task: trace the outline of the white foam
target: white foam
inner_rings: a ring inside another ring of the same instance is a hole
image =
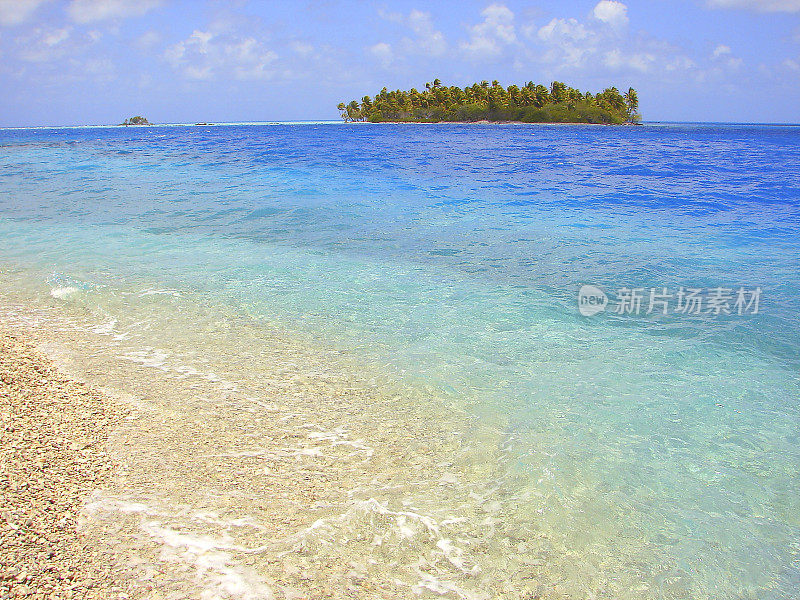
[[[67,298],[66,297],[79,291],[78,287],[70,286],[64,286],[62,287],[56,287],[50,290],[50,295],[53,297],[59,299]]]
[[[231,598],[242,600],[271,600],[274,596],[272,590],[254,573],[235,563],[230,552],[261,553],[265,548],[246,548],[233,544],[229,536],[196,535],[179,531],[151,517],[167,516],[162,512],[144,503],[107,496],[101,492],[95,492],[85,508],[86,513],[90,516],[102,511],[141,515],[140,529],[162,545],[161,558],[167,562],[178,561],[194,567],[196,581],[202,589],[200,597],[206,600],[221,600]],[[216,513],[199,511],[192,516],[194,521],[232,526],[261,528],[249,518],[230,520],[221,520]]]
[[[490,596],[483,594],[477,594],[463,589],[451,582],[443,581],[428,573],[418,571],[420,578],[417,584],[411,588],[416,594],[421,595],[427,590],[442,596],[453,594],[464,600],[484,600]]]
[[[152,515],[157,514],[157,511],[145,503],[125,500],[111,496],[107,496],[102,490],[96,490],[90,497],[84,508],[87,514],[92,515],[102,511],[114,511],[129,514],[135,514]]]
[[[395,522],[397,531],[405,537],[413,537],[417,535],[408,523],[422,525],[423,529],[431,539],[441,539],[439,527],[436,521],[432,517],[409,511],[393,511],[385,504],[373,498],[353,502],[345,512],[330,517],[319,519],[307,527],[290,536],[296,543],[292,550],[279,554],[280,557],[303,548],[309,536],[327,533],[330,534],[343,524],[349,523],[371,513],[393,518]],[[403,526],[409,529],[403,534]]]
[[[119,357],[125,360],[140,364],[146,367],[155,368],[165,371],[171,370],[166,365],[166,360],[169,355],[165,352],[154,349],[148,349],[144,350],[127,352]]]
[[[117,323],[117,319],[111,319],[105,323],[101,325],[95,326],[91,331],[96,334],[105,335],[109,335],[113,334],[114,329]]]
[[[179,532],[156,521],[142,522],[142,529],[151,536],[163,543],[165,547],[164,558],[177,558],[194,565],[197,571],[197,578],[203,587],[202,598],[212,600],[232,597],[243,600],[268,600],[274,597],[271,589],[254,574],[240,567],[231,564],[232,560],[230,553],[224,550],[241,550],[227,539],[204,535],[195,535]]]
[[[463,573],[472,574],[477,574],[480,570],[477,565],[470,567],[467,566],[464,556],[464,551],[453,544],[451,540],[447,539],[441,539],[436,542],[437,547],[441,550],[445,558],[455,567]]]
[[[147,289],[139,294],[139,297],[143,297],[153,295],[168,295],[177,298],[181,297],[181,293],[175,290],[165,289]]]

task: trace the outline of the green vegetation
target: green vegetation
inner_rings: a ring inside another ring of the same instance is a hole
[[[443,86],[438,78],[431,83],[425,83],[425,91],[421,92],[414,88],[409,91],[383,89],[374,99],[366,95],[360,102],[353,100],[348,104],[340,103],[338,107],[345,122],[453,122],[496,121],[624,124],[638,122],[641,118],[638,112],[638,95],[632,87],[624,95],[614,86],[596,94],[584,93],[555,80],[549,88],[529,82],[521,87],[514,85],[504,88],[498,81],[477,83],[462,89],[456,86]]]
[[[127,119],[121,124],[125,126],[134,125],[152,125],[145,117],[141,116],[135,116]]]

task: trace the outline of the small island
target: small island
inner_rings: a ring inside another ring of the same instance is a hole
[[[338,108],[345,122],[476,122],[480,121],[499,122],[552,123],[633,124],[641,120],[638,110],[638,95],[632,87],[624,95],[614,86],[597,93],[583,92],[558,81],[553,81],[549,87],[529,81],[522,86],[512,85],[505,88],[496,80],[490,84],[485,80],[463,88],[456,86],[444,86],[438,78],[431,83],[425,83],[425,90],[421,92],[416,89],[389,91],[385,87],[373,98],[364,95],[360,103],[354,99],[349,104],[339,103]]]
[[[147,118],[140,116],[133,116],[125,120],[121,125],[125,126],[138,125],[151,125]]]

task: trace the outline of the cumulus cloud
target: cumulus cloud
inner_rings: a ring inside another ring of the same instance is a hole
[[[398,46],[402,49],[402,53],[389,52],[384,46],[391,46],[387,43],[377,44],[367,49],[379,60],[385,65],[401,57],[410,54],[420,54],[430,57],[440,57],[448,51],[448,44],[442,32],[435,27],[430,13],[424,12],[413,8],[408,15],[397,12],[378,11],[382,18],[401,25],[409,30],[412,35],[406,35],[398,42]]]
[[[547,42],[559,43],[565,40],[585,40],[589,38],[590,34],[586,27],[577,20],[573,18],[567,19],[559,19],[557,18],[552,20],[546,25],[540,28],[537,35],[540,40]]]
[[[303,56],[307,56],[314,52],[314,47],[310,44],[298,40],[294,40],[289,43],[289,48],[294,52],[299,55]]]
[[[161,0],[72,0],[67,8],[67,12],[72,20],[80,24],[113,19],[123,19],[143,15],[162,4]]]
[[[195,30],[188,38],[167,48],[163,56],[171,66],[191,79],[206,80],[229,75],[241,80],[264,79],[271,78],[275,73],[274,64],[278,57],[275,52],[265,47],[263,43],[253,37],[240,37],[208,31]]]
[[[514,13],[503,4],[492,4],[482,11],[481,15],[485,19],[480,23],[470,27],[470,39],[460,45],[461,49],[473,58],[485,60],[496,58],[503,53],[503,48],[517,41],[514,22]]]
[[[712,54],[712,58],[718,58],[722,56],[729,55],[731,54],[731,49],[728,45],[719,44],[714,50]]]
[[[735,9],[741,9],[752,10],[760,12],[800,12],[800,0],[707,0],[707,5],[712,8]]]
[[[116,75],[116,70],[114,65],[110,59],[106,58],[90,58],[83,62],[77,61],[71,61],[76,70],[80,70],[86,75],[97,81],[110,81],[114,79]]]
[[[443,34],[434,27],[430,14],[417,10],[412,10],[407,20],[407,24],[415,35],[415,39],[404,38],[404,45],[408,50],[421,52],[431,56],[442,56],[448,47]]]
[[[673,57],[666,61],[664,68],[666,72],[687,71],[693,69],[697,66],[695,62],[685,55],[679,55]]]
[[[369,53],[380,62],[383,67],[388,67],[392,62],[394,58],[394,54],[390,44],[384,42],[380,42],[368,48]]]
[[[733,55],[732,50],[729,45],[719,44],[712,53],[711,59],[719,64],[723,64],[735,69],[741,67],[743,63],[743,60]]]
[[[163,37],[160,32],[153,30],[149,30],[138,37],[135,42],[136,45],[139,49],[144,51],[151,50],[162,42]]]
[[[640,74],[688,71],[696,68],[696,64],[679,48],[644,34],[630,35],[626,29],[629,22],[626,4],[615,0],[599,0],[585,20],[573,18],[555,18],[537,29],[530,26],[524,28],[528,37],[538,44],[540,51],[533,50],[528,53],[530,60],[542,63],[547,66],[553,75],[559,75],[566,70],[587,72],[592,71]]]
[[[587,56],[596,52],[596,35],[576,19],[553,19],[538,30],[537,37],[547,48],[543,58],[545,62],[573,68],[582,66]]]
[[[19,58],[27,62],[44,63],[62,57],[75,47],[75,40],[70,39],[72,30],[69,26],[64,28],[36,28],[24,36],[17,38],[16,42],[20,47]]]
[[[644,52],[636,52],[628,54],[623,53],[620,49],[615,49],[605,53],[603,57],[603,64],[607,67],[613,70],[628,69],[641,72],[648,72],[657,60],[656,54]]]
[[[7,26],[11,26],[20,24],[26,21],[40,5],[44,4],[48,0],[0,0],[0,25]]]
[[[687,71],[696,67],[695,63],[678,48],[658,40],[639,35],[631,38],[621,30],[628,22],[625,4],[605,0],[598,3],[586,22],[573,18],[555,18],[537,30],[529,29],[528,36],[537,42],[543,51],[530,53],[531,59],[548,65],[554,74],[569,70],[577,71],[598,70],[616,72],[643,73]]]
[[[625,27],[629,21],[627,14],[627,6],[621,2],[614,0],[602,0],[593,8],[593,16],[598,20],[618,29]]]
[[[98,31],[84,31],[68,26],[63,27],[35,27],[16,37],[14,41],[17,47],[14,58],[24,64],[16,74],[35,73],[49,84],[56,83],[72,83],[90,79],[96,81],[110,81],[116,77],[116,68],[108,57],[103,56],[97,45],[103,35]]]

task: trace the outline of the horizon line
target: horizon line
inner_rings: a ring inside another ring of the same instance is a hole
[[[299,120],[236,121],[200,122],[153,123],[147,125],[97,124],[46,125],[0,126],[0,131],[9,130],[50,129],[131,128],[172,127],[207,127],[240,126],[291,125],[330,125],[334,124],[345,125],[353,125],[340,119],[303,119]],[[800,126],[800,122],[757,122],[735,121],[681,121],[659,120],[640,121],[641,125],[673,124],[722,125],[779,126],[786,126],[791,127]],[[397,123],[393,122],[375,123],[363,122],[354,125],[385,125],[389,124],[420,125],[474,124],[487,125],[495,124],[500,125],[508,124],[519,125],[588,125],[584,123],[563,123],[549,122],[535,123],[513,122],[455,122],[441,121],[427,123],[401,122]]]

